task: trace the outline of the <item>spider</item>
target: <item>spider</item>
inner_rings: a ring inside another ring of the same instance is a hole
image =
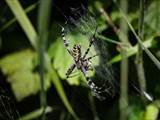
[[[83,56],[81,50],[81,45],[79,44],[75,44],[72,49],[70,48],[69,47],[69,42],[66,38],[65,35],[65,31],[64,27],[60,26],[62,27],[61,34],[63,41],[64,45],[68,52],[73,58],[74,62],[67,71],[66,74],[66,78],[69,78],[70,74],[72,73],[75,68],[76,68],[82,72],[87,81],[88,86],[89,86],[92,91],[94,96],[95,96],[101,100],[103,100],[106,98],[100,95],[103,94],[101,93],[108,92],[108,88],[107,90],[105,84],[104,84],[100,87],[95,84],[88,75],[89,74],[87,74],[89,70],[93,70],[92,65],[91,67],[91,62],[90,60],[95,57],[99,55],[97,54],[95,55],[90,57],[86,57],[89,52],[91,47],[96,39],[95,36],[96,30],[97,32],[97,26],[91,40],[90,41],[89,46],[85,52]]]

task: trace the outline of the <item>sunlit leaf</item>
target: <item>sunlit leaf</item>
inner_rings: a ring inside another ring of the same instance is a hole
[[[32,65],[32,60],[35,54],[33,51],[29,50],[23,50],[25,51],[18,52],[8,55],[4,57],[0,60],[0,65],[4,74],[9,74],[7,75],[14,74],[15,71],[20,69],[23,70],[31,70],[35,67],[33,66]]]
[[[159,109],[157,108],[158,107],[153,104],[149,104],[151,105],[148,105],[145,112],[145,116],[143,120],[157,120],[159,111]]]
[[[138,49],[138,47],[136,44],[134,47],[130,47],[126,49],[127,53],[126,52],[127,57],[129,57],[136,54]],[[111,64],[121,61],[122,58],[121,54],[119,54],[117,55],[111,59],[108,63]],[[151,36],[151,38],[147,40],[143,43],[146,48],[148,48],[152,47],[153,36],[152,38]]]
[[[34,61],[36,53],[30,50],[25,50],[23,51],[22,51],[8,55],[0,60],[0,66],[2,70],[2,71],[7,77],[7,81],[10,83],[13,90],[16,98],[18,99],[16,100],[21,100],[26,97],[32,94],[36,94],[40,88],[39,77],[38,73],[37,72],[33,72],[35,67]],[[50,86],[49,77],[46,73],[46,88],[48,88]]]
[[[160,62],[153,54],[149,49],[144,46],[142,41],[138,35],[137,34],[133,27],[129,21],[127,17],[124,12],[123,12],[121,8],[119,8],[119,10],[123,18],[124,18],[128,25],[130,29],[136,38],[140,46],[145,52],[152,61],[154,63],[159,70],[160,68]],[[117,2],[115,1],[114,1],[115,3]]]
[[[62,79],[65,79],[66,77],[65,72],[66,74],[67,69],[74,63],[72,56],[70,55],[69,54],[64,46],[63,42],[61,38],[58,38],[56,43],[52,46],[51,46],[49,51],[50,55],[55,54],[54,57],[53,64],[54,68],[55,68]],[[82,51],[82,55],[83,55],[85,51],[88,47],[89,46],[89,42],[87,37],[80,34],[75,34],[74,36],[72,35],[68,35],[67,38],[70,43],[70,48],[72,48],[74,44],[78,44],[77,43],[81,45]],[[74,73],[70,76],[74,76],[68,79],[68,81],[70,84],[74,84],[78,85],[80,83],[79,79],[80,75],[78,70],[76,69],[72,72]],[[88,55],[88,57],[91,56],[95,55],[96,53],[95,49],[93,48],[95,47],[92,47]],[[92,60],[93,65],[98,65],[98,59],[93,59],[95,60]],[[53,49],[53,54],[52,52]]]

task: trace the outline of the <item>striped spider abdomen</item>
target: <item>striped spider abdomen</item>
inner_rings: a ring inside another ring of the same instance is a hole
[[[73,47],[72,51],[71,52],[72,55],[76,63],[77,62],[80,60],[81,56],[81,45],[77,44],[76,43]]]

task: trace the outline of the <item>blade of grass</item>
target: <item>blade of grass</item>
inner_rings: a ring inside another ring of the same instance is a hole
[[[36,110],[31,112],[31,113],[28,114],[23,116],[19,119],[17,120],[30,120],[35,119],[41,116],[41,115],[43,111],[43,110],[44,109],[40,108]],[[52,108],[48,106],[47,105],[45,112],[46,114],[52,112],[53,110],[53,108]]]
[[[120,120],[126,120],[128,119],[128,115],[127,113],[129,112],[126,112],[128,108],[128,59],[126,53],[126,49],[123,47],[122,46],[121,52],[122,60],[120,66],[120,70],[121,68],[120,73],[121,71],[120,76],[120,91],[119,106],[120,116]],[[122,43],[127,44],[125,43],[129,43],[128,38],[128,27],[126,23],[122,17],[120,20],[120,32],[116,34],[120,34],[118,36]],[[128,14],[128,1],[126,0],[120,0],[120,7],[123,8],[123,12],[126,14]]]
[[[102,40],[104,40],[110,43],[117,44],[118,45],[122,45],[122,43],[118,41],[108,38],[102,35],[96,35],[96,37]]]
[[[146,81],[143,65],[143,51],[139,43],[138,44],[138,49],[136,59],[136,64],[138,79],[140,86],[141,91],[146,91]],[[140,0],[140,8],[139,23],[138,34],[143,41],[144,41],[144,21],[145,5],[145,0]]]
[[[36,49],[36,45],[37,41],[36,43],[37,34],[32,24],[25,13],[25,12],[18,0],[5,0],[7,4],[15,16],[17,20],[22,28],[24,32],[28,38],[32,46]]]
[[[4,31],[6,29],[11,26],[11,25],[17,21],[17,19],[15,17],[10,20],[0,28],[0,32]],[[35,3],[31,5],[25,9],[25,12],[28,13],[35,9],[38,3],[37,1],[36,3]]]
[[[38,50],[39,66],[40,83],[41,88],[40,95],[41,108],[43,109],[42,116],[42,120],[46,120],[45,112],[47,104],[45,86],[45,76],[44,78],[45,72],[45,61],[46,63],[44,56],[45,58],[46,41],[47,43],[48,37],[48,30],[50,14],[51,6],[51,0],[40,0],[40,2],[38,14],[38,32],[39,36],[38,37]]]
[[[78,120],[78,118],[74,111],[73,110],[66,96],[62,85],[59,78],[58,77],[55,70],[51,68],[50,67],[51,78],[52,76],[52,81],[58,93],[64,104],[69,112],[74,118],[76,120]]]
[[[69,112],[74,118],[76,120],[78,120],[78,118],[72,108],[66,96],[65,92],[61,83],[60,80],[56,74],[56,73],[52,67],[51,69],[52,64],[51,66],[50,62],[46,62],[48,63],[49,72],[51,75],[52,81],[57,91],[65,106]],[[42,40],[41,39],[41,44],[40,44],[41,46],[42,44],[41,49],[44,49],[44,46],[43,45],[47,44],[45,42],[47,41],[43,41],[43,38],[46,39],[45,37],[47,36],[42,34],[47,33],[47,30],[46,30],[48,26],[47,25],[48,22],[46,22],[47,18],[46,14],[48,13],[43,10],[48,8],[46,8],[42,5],[46,4],[46,1],[42,0],[41,1],[41,6],[42,4],[41,8],[42,7],[40,10],[41,14],[39,14],[39,19],[41,19],[41,21],[39,21],[39,26],[38,30],[40,31],[39,33],[41,37],[42,35],[42,38],[40,37]],[[42,52],[41,50],[40,53]]]
[[[65,120],[66,116],[66,113],[63,111],[62,110],[59,120]]]
[[[38,37],[36,32],[28,18],[25,13],[21,5],[18,0],[13,0],[15,1],[10,0],[6,0],[7,3],[10,8],[14,14],[16,18],[20,24],[30,41],[32,46],[36,49],[37,49],[36,42],[37,44],[36,38]],[[61,85],[59,78],[58,81],[54,82],[56,81],[52,82],[55,84],[57,91],[59,94],[63,102],[68,110],[72,115],[75,119],[79,119],[78,118],[74,112],[69,102],[68,101],[62,86],[62,83]],[[44,20],[43,22],[43,20],[38,24],[43,25]],[[39,29],[42,29],[42,25]],[[39,53],[41,53],[40,50]],[[39,55],[42,56],[44,55]]]
[[[100,120],[97,113],[94,99],[90,91],[88,97],[89,98],[91,109],[93,114],[94,120]]]
[[[127,49],[126,50],[127,57],[129,57],[136,54],[138,50],[138,45],[133,46],[135,47],[130,47]],[[117,62],[121,61],[122,58],[120,54],[117,55],[111,59],[108,63],[109,64],[113,64]],[[152,42],[154,38],[155,37],[153,37],[149,38],[149,39],[144,41],[143,44],[146,48],[150,48],[152,46]]]
[[[130,29],[136,38],[139,43],[141,47],[146,53],[153,62],[157,67],[159,70],[160,68],[160,61],[149,51],[151,50],[149,50],[144,46],[142,41],[136,33],[134,29],[127,18],[125,14],[126,13],[123,13],[122,9],[118,7],[121,14],[123,18],[124,18],[128,25]],[[118,6],[115,0],[114,1],[117,6]]]

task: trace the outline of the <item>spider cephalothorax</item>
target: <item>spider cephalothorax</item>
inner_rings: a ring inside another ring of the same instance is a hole
[[[62,29],[62,33],[61,33],[64,44],[68,52],[73,58],[74,62],[71,66],[67,71],[66,73],[66,77],[69,78],[70,75],[75,68],[75,67],[82,72],[85,77],[87,81],[88,85],[92,91],[94,95],[98,97],[100,99],[105,99],[104,97],[99,94],[101,94],[107,92],[108,92],[108,90],[105,86],[105,83],[103,86],[99,87],[92,81],[88,75],[88,71],[91,70],[93,70],[91,65],[91,61],[90,61],[92,58],[98,56],[96,55],[90,57],[86,57],[88,53],[89,52],[92,45],[95,40],[95,35],[97,28],[96,29],[94,34],[91,40],[90,41],[88,49],[85,52],[83,56],[81,50],[81,45],[79,44],[75,44],[71,50],[69,47],[69,41],[65,38],[65,34],[63,26]]]

